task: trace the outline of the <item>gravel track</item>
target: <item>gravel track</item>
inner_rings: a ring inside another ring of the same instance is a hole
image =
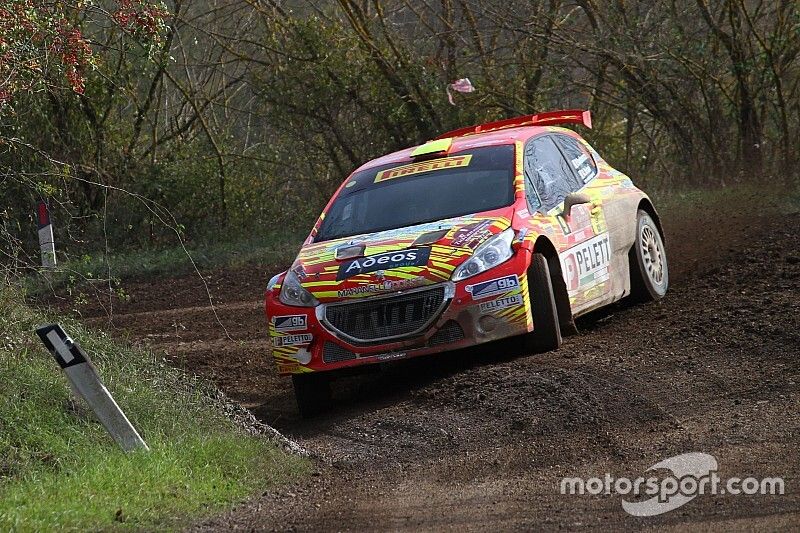
[[[318,471],[306,481],[266,493],[225,514],[195,525],[195,529],[318,530],[440,530],[621,528],[771,530],[800,528],[800,329],[800,231],[781,220],[741,217],[722,228],[696,220],[665,221],[674,284],[664,301],[641,306],[618,305],[579,320],[580,335],[567,338],[563,347],[555,353],[528,355],[512,340],[457,352],[396,363],[377,373],[337,382],[334,409],[326,416],[304,422],[297,416],[289,382],[276,376],[266,353],[266,333],[261,300],[268,269],[252,267],[212,273],[207,279],[230,340],[216,322],[198,278],[159,279],[127,285],[130,301],[117,303],[112,325],[166,356],[175,364],[213,379],[228,395],[315,454]],[[622,511],[620,495],[572,496],[559,494],[559,480],[565,476],[642,476],[650,466],[671,456],[694,451],[715,455],[721,477],[783,476],[787,487],[783,496],[700,496],[677,510],[651,518],[635,518]],[[92,304],[78,310],[90,323],[107,326],[110,319]]]

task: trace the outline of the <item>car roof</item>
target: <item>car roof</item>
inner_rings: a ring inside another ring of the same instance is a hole
[[[454,153],[479,147],[512,144],[518,141],[525,141],[537,134],[551,132],[561,132],[573,135],[579,135],[571,129],[549,126],[521,126],[483,133],[476,133],[452,138],[452,144],[447,153]],[[388,164],[409,162],[413,161],[411,154],[418,146],[412,146],[380,157],[369,161],[357,168],[354,172],[357,172]]]

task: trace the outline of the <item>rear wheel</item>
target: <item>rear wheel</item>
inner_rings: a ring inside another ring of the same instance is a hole
[[[295,396],[300,415],[304,418],[312,417],[327,410],[330,404],[332,396],[329,375],[323,371],[303,374],[293,374],[292,379]]]
[[[557,308],[548,263],[544,255],[535,252],[527,274],[528,282],[528,290],[532,313],[534,327],[533,331],[525,335],[525,345],[526,349],[537,352],[543,352],[557,349],[562,344],[562,339]]]
[[[669,283],[669,276],[666,252],[662,237],[656,224],[650,215],[644,210],[639,210],[637,214],[637,230],[635,243],[629,254],[631,278],[631,297],[636,301],[643,302],[657,300],[661,298],[666,294]]]

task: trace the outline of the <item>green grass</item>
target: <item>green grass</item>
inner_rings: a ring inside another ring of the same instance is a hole
[[[289,230],[285,233],[267,233],[252,239],[224,240],[210,242],[187,244],[185,249],[179,245],[155,249],[124,250],[119,252],[112,251],[108,256],[102,251],[97,251],[66,262],[62,261],[46,282],[35,276],[28,277],[26,285],[29,293],[38,293],[51,287],[79,285],[86,280],[108,279],[121,280],[159,276],[176,276],[194,272],[193,262],[201,271],[255,264],[267,266],[289,264],[294,258],[307,234]]]
[[[764,183],[740,183],[725,187],[679,188],[668,190],[647,191],[653,200],[659,212],[669,212],[685,214],[708,208],[715,209],[724,208],[732,211],[739,210],[742,214],[757,213],[784,215],[795,213],[800,209],[800,187],[788,188],[784,186],[778,186],[768,181]]]
[[[0,287],[0,531],[174,528],[223,508],[250,495],[305,473],[310,466],[307,460],[286,454],[266,438],[251,435],[223,413],[229,409],[211,387],[188,377],[148,353],[127,347],[100,333],[89,331],[73,321],[61,322],[69,334],[81,343],[92,357],[109,389],[153,451],[128,454],[121,452],[83,403],[71,401],[66,378],[35,336],[34,328],[46,318],[19,303],[18,294]]]

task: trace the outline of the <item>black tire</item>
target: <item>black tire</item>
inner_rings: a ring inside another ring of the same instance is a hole
[[[305,374],[296,374],[292,375],[292,379],[295,396],[300,415],[304,418],[312,417],[325,411],[329,408],[332,396],[331,391],[330,378],[328,374],[323,372],[314,372]]]
[[[662,236],[657,225],[650,215],[645,210],[638,210],[637,215],[636,236],[634,244],[629,253],[630,274],[631,282],[631,298],[636,302],[644,302],[658,300],[664,297],[669,285],[669,275],[666,251]]]
[[[547,257],[548,267],[551,274],[550,278],[556,303],[562,338],[577,334],[579,333],[573,317],[567,289],[561,270],[560,261],[557,255]]]
[[[562,337],[559,322],[558,312],[554,295],[548,262],[542,254],[534,253],[527,275],[528,281],[528,290],[533,318],[534,330],[524,336],[525,348],[535,352],[544,352],[557,349],[562,344]]]

